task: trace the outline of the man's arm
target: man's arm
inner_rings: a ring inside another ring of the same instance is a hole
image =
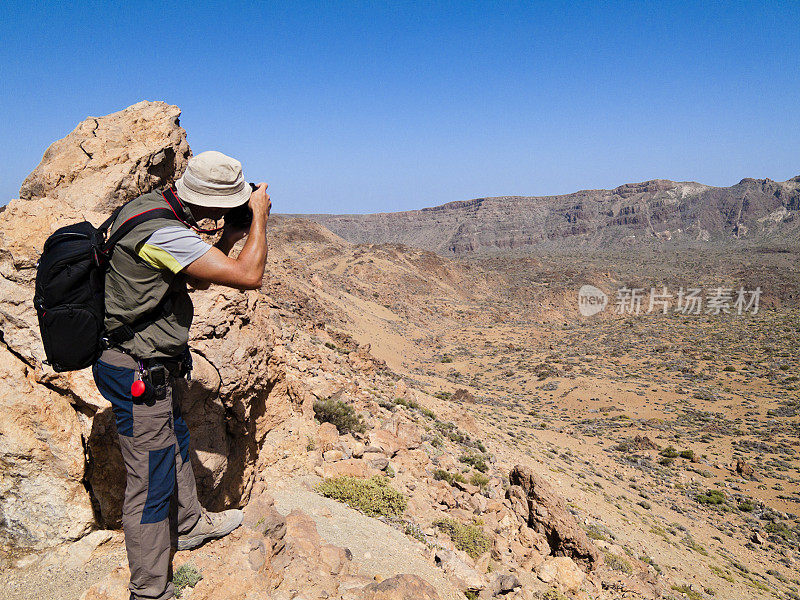
[[[185,267],[184,272],[198,284],[199,289],[203,289],[212,283],[240,289],[257,289],[261,287],[267,256],[266,223],[272,206],[266,191],[266,184],[261,183],[248,200],[253,213],[253,220],[247,235],[247,240],[237,259],[230,258],[227,254],[241,236],[234,232],[225,233],[218,243],[202,256]]]

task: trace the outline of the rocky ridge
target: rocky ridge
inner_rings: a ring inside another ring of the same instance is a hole
[[[706,246],[733,243],[762,243],[779,244],[796,243],[798,239],[798,212],[800,208],[800,180],[799,176],[784,182],[746,178],[730,188],[714,187],[697,183],[656,180],[622,185],[612,190],[585,190],[566,195],[534,197],[512,196],[482,198],[452,202],[420,210],[369,214],[322,214],[292,215],[314,220],[352,243],[401,243],[433,251],[446,256],[477,255],[547,250],[604,249],[650,246],[661,247]]]

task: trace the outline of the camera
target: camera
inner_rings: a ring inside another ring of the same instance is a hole
[[[253,214],[248,202],[245,203],[232,209],[225,214],[224,219],[225,225],[241,229],[245,228],[249,228],[252,222]],[[249,183],[249,184],[253,192],[259,187],[253,183]]]

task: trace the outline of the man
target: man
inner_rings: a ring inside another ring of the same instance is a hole
[[[130,572],[131,600],[160,600],[174,597],[170,561],[175,534],[178,549],[191,549],[210,539],[226,536],[243,522],[240,509],[210,514],[199,505],[189,453],[189,431],[181,413],[176,381],[190,370],[188,339],[194,309],[185,284],[204,289],[213,283],[240,289],[260,288],[267,255],[266,226],[271,204],[263,182],[254,192],[245,180],[239,161],[210,150],[190,159],[185,174],[176,183],[177,196],[171,189],[156,190],[136,198],[122,209],[110,231],[132,216],[157,208],[169,208],[171,198],[176,219],[158,218],[142,222],[116,244],[105,279],[106,331],[109,345],[92,369],[100,393],[112,403],[127,476],[122,518]],[[198,220],[222,218],[231,209],[248,202],[254,216],[248,231],[227,225],[214,247],[204,242],[196,232]],[[227,256],[235,243],[247,235],[247,241],[236,259]]]

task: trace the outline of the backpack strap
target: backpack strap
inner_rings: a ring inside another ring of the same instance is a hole
[[[167,201],[171,208],[155,208],[146,210],[127,219],[111,234],[99,250],[106,260],[110,259],[110,254],[118,242],[140,224],[150,220],[159,218],[177,220],[185,224],[184,220],[179,217],[177,210],[181,207]],[[123,325],[106,332],[103,337],[107,340],[108,344],[120,344],[133,338],[136,333],[148,327],[170,311],[172,306],[172,294],[168,293],[155,308],[132,323]],[[104,235],[117,218],[125,205],[121,205],[112,214],[97,230]]]
[[[162,196],[169,205],[177,219],[199,233],[212,234],[222,231],[223,227],[219,227],[210,229],[206,229],[200,228],[194,218],[190,216],[188,219],[184,219],[180,216],[179,216],[183,209],[182,204],[172,188],[168,187],[162,191]]]
[[[102,253],[107,256],[119,240],[132,231],[137,226],[149,220],[159,218],[174,219],[176,216],[172,209],[162,208],[154,208],[142,212],[129,218],[118,227],[105,243],[102,248]],[[109,229],[106,225],[109,221],[113,222],[118,214],[122,207],[119,208],[99,229]]]

